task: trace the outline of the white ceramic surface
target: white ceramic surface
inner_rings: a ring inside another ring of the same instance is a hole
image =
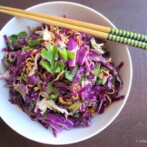
[[[8,100],[9,96],[8,89],[3,87],[5,83],[4,81],[0,81],[0,115],[3,120],[14,130],[18,133],[25,137],[30,139],[41,143],[52,144],[69,144],[81,141],[89,138],[97,134],[106,128],[118,115],[124,106],[128,97],[131,85],[132,77],[132,65],[130,55],[128,48],[124,45],[112,42],[108,42],[109,48],[111,52],[111,56],[116,66],[122,61],[126,62],[121,70],[120,75],[124,83],[123,90],[120,91],[120,95],[125,94],[125,99],[121,101],[117,102],[113,104],[109,108],[104,114],[95,116],[92,121],[92,126],[87,128],[79,128],[81,129],[76,128],[69,131],[63,131],[63,133],[58,133],[57,139],[53,136],[50,130],[45,129],[38,123],[33,121],[23,112],[19,110],[16,106],[11,104]],[[115,27],[107,18],[98,12],[88,7],[79,4],[68,2],[49,2],[34,6],[28,9],[29,10],[53,15],[62,16],[66,14],[74,19],[85,21],[102,25],[111,26]],[[0,38],[0,49],[5,47],[3,36],[5,34],[10,35],[14,33],[17,33],[23,30],[28,31],[27,26],[35,26],[41,23],[19,18],[13,18],[5,25],[1,31]],[[2,64],[0,62],[0,72],[4,71]],[[0,61],[5,53],[0,52]]]

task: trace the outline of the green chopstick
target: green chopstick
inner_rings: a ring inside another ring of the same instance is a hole
[[[65,28],[74,30],[92,35],[96,37],[98,37],[109,40],[125,44],[140,48],[147,50],[147,36],[145,35],[135,33],[122,30],[121,30],[114,28],[98,25],[80,21],[55,16],[34,12],[24,10],[13,8],[2,6],[0,6],[0,12],[8,14],[15,16],[21,17],[37,21],[51,25],[53,25]]]

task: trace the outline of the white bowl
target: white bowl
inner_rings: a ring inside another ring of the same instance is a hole
[[[111,52],[111,56],[116,66],[122,61],[126,63],[121,70],[120,75],[122,79],[124,84],[123,86],[123,90],[120,91],[120,95],[125,95],[125,99],[118,102],[112,104],[106,112],[101,115],[96,115],[92,120],[92,126],[87,128],[75,128],[69,131],[64,131],[58,134],[57,139],[53,136],[50,130],[45,129],[38,123],[33,121],[23,112],[19,110],[16,106],[11,104],[8,100],[9,96],[8,89],[3,87],[5,83],[4,81],[0,81],[0,87],[1,91],[0,96],[0,114],[2,119],[14,130],[21,135],[27,138],[41,143],[62,145],[60,144],[69,144],[85,140],[99,133],[112,123],[112,122],[118,115],[124,106],[129,94],[132,81],[132,65],[130,55],[127,46],[120,44],[108,41],[109,49]],[[86,6],[79,4],[68,2],[49,2],[34,6],[28,9],[29,10],[53,15],[62,16],[66,14],[74,19],[85,21],[102,25],[113,27],[115,27],[107,18],[98,12]],[[10,35],[14,33],[17,33],[23,30],[28,31],[27,26],[35,26],[41,23],[20,18],[13,18],[5,25],[1,31],[0,38],[0,49],[5,47],[3,36],[5,34]],[[4,53],[0,52],[0,59],[2,59]],[[0,71],[5,71],[2,67]]]

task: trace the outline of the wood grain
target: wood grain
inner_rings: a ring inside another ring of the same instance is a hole
[[[133,65],[133,81],[131,91],[127,102],[124,108],[120,114],[110,126],[102,132],[94,137],[85,141],[70,145],[66,145],[69,147],[143,147],[147,146],[147,86],[147,52],[133,47],[129,47],[132,59]],[[72,0],[73,2],[77,2],[86,5],[95,9],[103,14],[111,20],[118,28],[138,33],[147,34],[147,0],[128,0],[130,1],[124,0]],[[45,147],[49,146],[52,147],[52,145],[46,145],[37,143],[29,140],[21,136],[8,127],[1,119],[0,122],[0,146],[3,147]],[[0,0],[0,4],[5,6],[16,7],[23,9],[39,3],[46,2],[45,0],[27,0],[23,1],[19,0]],[[11,17],[11,16],[4,14],[0,14],[0,30],[4,26]],[[141,142],[141,140],[146,140],[146,143]]]

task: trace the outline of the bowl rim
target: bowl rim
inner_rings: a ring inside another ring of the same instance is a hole
[[[128,45],[124,45],[124,48],[126,48],[126,52],[127,52],[129,61],[130,69],[130,79],[128,83],[129,83],[128,89],[126,95],[125,93],[125,97],[124,101],[119,109],[110,121],[104,126],[100,129],[91,134],[86,136],[81,139],[77,139],[76,141],[63,143],[62,142],[60,143],[52,143],[41,141],[36,140],[32,138],[30,138],[26,136],[22,133],[19,132],[13,128],[11,126],[8,122],[4,121],[6,120],[0,116],[1,118],[9,127],[20,135],[30,140],[40,143],[44,144],[57,145],[64,145],[71,144],[83,141],[88,139],[96,135],[101,132],[111,124],[116,118],[122,110],[122,109],[124,106],[127,100],[131,89],[133,74],[133,69],[131,57],[129,50],[127,46]],[[105,16],[96,10],[92,8],[90,8],[90,7],[83,4],[80,4],[75,2],[59,1],[52,1],[48,2],[40,3],[38,4],[27,8],[26,10],[30,10],[38,7],[43,6],[47,4],[67,4],[77,6],[79,6],[93,12],[101,17],[109,23],[112,27],[116,28],[116,26]],[[16,17],[11,18],[5,25],[4,25],[0,31],[1,32],[5,26],[6,25],[7,25],[13,21]]]

